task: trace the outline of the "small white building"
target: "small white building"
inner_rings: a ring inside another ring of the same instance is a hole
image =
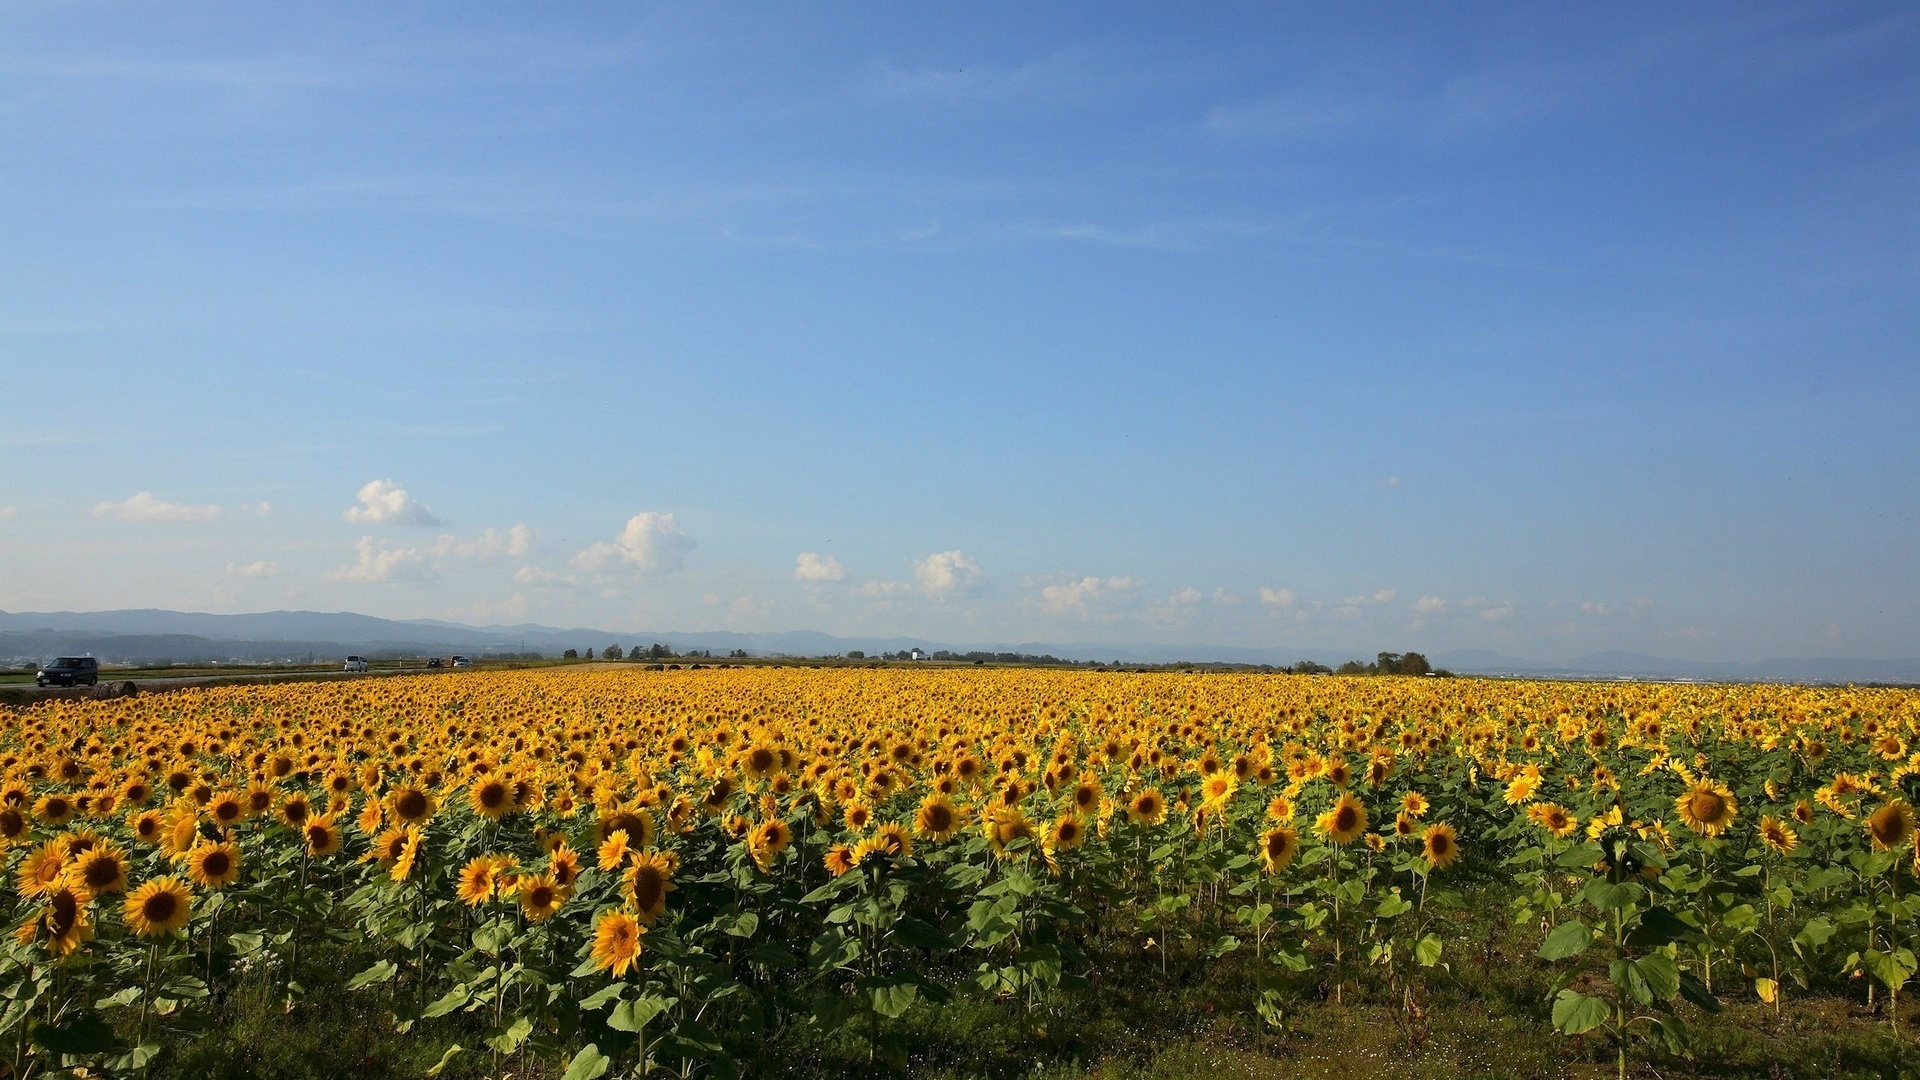
[[[926,659],[927,655],[920,649],[916,647],[909,650],[909,659],[915,661],[921,661]]]

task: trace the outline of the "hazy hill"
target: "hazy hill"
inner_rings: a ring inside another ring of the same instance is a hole
[[[1154,664],[1186,661],[1288,666],[1306,659],[1333,666],[1349,659],[1371,659],[1370,655],[1196,644],[1014,643],[953,643],[906,637],[840,637],[812,631],[745,633],[726,631],[627,631],[528,624],[477,627],[435,620],[391,620],[347,612],[280,611],[248,614],[220,614],[138,609],[96,612],[0,612],[0,656],[16,663],[66,653],[92,654],[111,661],[266,659],[358,653],[377,655],[487,654],[529,651],[556,654],[568,648],[601,650],[613,643],[629,648],[660,642],[682,651],[707,650],[722,655],[740,648],[754,655],[824,656],[859,650],[871,655],[914,648],[1046,654],[1069,660]],[[1599,652],[1557,661],[1521,658],[1483,650],[1454,650],[1428,655],[1434,666],[1465,673],[1594,678],[1617,677],[1829,682],[1920,682],[1920,659],[1782,658],[1749,663],[1684,661],[1619,651]]]

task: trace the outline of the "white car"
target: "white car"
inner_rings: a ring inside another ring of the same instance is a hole
[[[456,655],[451,658],[451,666],[455,668],[463,668],[472,666],[472,660],[465,656]]]
[[[344,671],[351,672],[365,673],[370,669],[367,659],[361,656],[354,655],[346,657]]]

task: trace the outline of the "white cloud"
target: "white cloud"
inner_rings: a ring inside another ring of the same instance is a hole
[[[1376,482],[1375,487],[1381,490],[1390,490],[1400,487],[1403,481],[1400,476],[1395,475],[1384,478]]]
[[[1393,589],[1378,589],[1372,595],[1372,599],[1374,603],[1387,603],[1393,601],[1397,596],[1397,590]]]
[[[1211,596],[1212,602],[1218,605],[1229,606],[1237,605],[1243,602],[1243,598],[1239,594],[1229,592],[1223,588],[1217,588]]]
[[[833,556],[804,551],[798,555],[793,575],[796,580],[810,584],[837,582],[844,580],[846,575],[843,565]]]
[[[1105,597],[1132,592],[1141,586],[1142,582],[1132,577],[1118,576],[1103,578],[1088,576],[1078,580],[1047,585],[1041,589],[1039,605],[1044,612],[1053,615],[1075,614],[1085,617],[1090,605]]]
[[[913,568],[914,577],[920,588],[930,597],[938,599],[951,593],[969,590],[979,584],[983,576],[981,568],[973,558],[958,550],[932,554],[915,562]]]
[[[0,506],[0,521],[12,520],[18,514],[18,506],[9,505],[7,506]]]
[[[277,576],[280,570],[279,564],[268,561],[256,561],[245,565],[234,563],[227,564],[226,571],[227,576],[238,578],[264,578]]]
[[[858,595],[876,599],[888,600],[900,598],[915,591],[914,586],[903,582],[873,581],[859,586],[853,591]]]
[[[518,568],[513,577],[515,584],[525,587],[544,588],[571,588],[577,584],[577,578],[571,575],[562,576],[535,566],[529,565]]]
[[[259,517],[271,517],[272,509],[270,502],[262,501],[258,503],[242,503],[238,508],[239,512]]]
[[[1265,605],[1288,609],[1292,608],[1299,602],[1296,594],[1290,589],[1274,589],[1270,587],[1263,586],[1258,589],[1259,602]]]
[[[491,527],[485,528],[476,540],[454,545],[454,554],[480,562],[502,557],[522,558],[532,552],[535,537],[534,531],[524,524],[517,524],[503,531]],[[442,537],[443,542],[451,537]]]
[[[405,580],[429,580],[436,576],[431,549],[388,547],[371,536],[363,536],[356,544],[358,558],[356,564],[340,567],[328,574],[330,580],[358,584],[372,584]]]
[[[219,505],[191,505],[171,503],[157,499],[149,492],[142,491],[120,503],[102,502],[93,507],[93,517],[114,517],[129,521],[174,522],[204,522],[216,519],[222,513]]]
[[[1414,605],[1414,612],[1422,615],[1443,613],[1446,607],[1446,602],[1442,597],[1435,595],[1427,595],[1419,598]]]
[[[1608,604],[1601,602],[1582,602],[1579,609],[1585,614],[1601,617],[1610,616],[1612,608]]]
[[[1166,603],[1176,606],[1192,606],[1200,603],[1206,598],[1198,589],[1188,586],[1177,590],[1168,596]]]
[[[572,564],[588,572],[604,574],[624,568],[642,577],[667,576],[683,568],[687,554],[697,546],[696,541],[679,527],[672,513],[644,512],[630,518],[618,538],[613,543],[599,542],[573,557]]]
[[[1490,621],[1504,620],[1513,616],[1516,609],[1510,601],[1499,605],[1482,609],[1478,613],[1481,618]]]
[[[360,504],[345,511],[343,516],[347,521],[360,524],[380,524],[406,526],[434,527],[446,524],[427,507],[414,499],[390,479],[370,481],[359,490],[357,497]]]

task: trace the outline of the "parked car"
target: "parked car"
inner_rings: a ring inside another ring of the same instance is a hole
[[[365,673],[370,669],[367,659],[361,656],[351,655],[346,658],[344,668],[345,672],[354,672]]]
[[[457,655],[451,658],[451,666],[457,668],[472,667],[472,661],[469,657]]]
[[[59,657],[38,671],[36,677],[36,684],[42,688],[50,684],[62,686],[96,685],[98,678],[98,660],[92,657]]]
[[[429,668],[438,668],[443,666],[443,660],[440,656],[426,658],[425,666]]]

